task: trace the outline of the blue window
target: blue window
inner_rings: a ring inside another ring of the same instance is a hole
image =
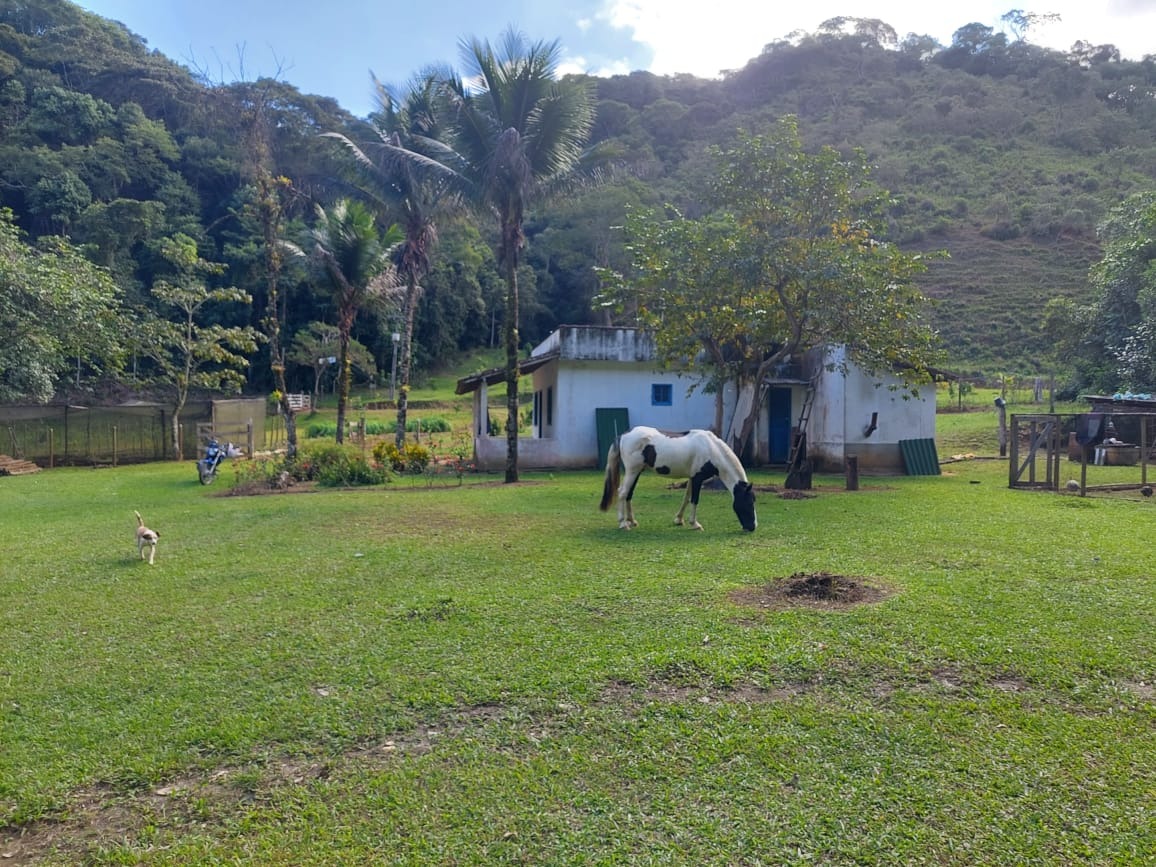
[[[652,384],[651,399],[652,406],[672,406],[673,388],[671,384],[661,384]]]

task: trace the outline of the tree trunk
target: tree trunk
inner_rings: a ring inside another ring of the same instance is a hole
[[[507,271],[507,288],[505,334],[507,398],[507,457],[505,473],[505,483],[513,483],[518,481],[518,418],[519,413],[518,396],[519,377],[518,360],[518,290],[515,249],[507,249],[505,259]]]
[[[397,396],[397,427],[395,435],[395,445],[400,452],[405,442],[408,410],[408,396],[410,383],[413,329],[420,288],[414,276],[410,275],[407,282],[403,327],[401,335],[400,356],[400,387]]]
[[[187,392],[183,393],[179,393],[175,402],[171,420],[172,432],[173,459],[177,461],[182,460],[183,456],[181,445],[180,427],[181,429],[180,417],[187,400]]]
[[[283,395],[282,404],[282,410],[284,414],[286,430],[287,447],[286,452],[286,456],[289,461],[295,460],[297,453],[297,433],[295,413],[289,406],[287,396]]]
[[[338,374],[339,386],[337,416],[336,443],[340,444],[344,443],[344,430],[347,405],[349,397],[351,374],[351,361],[349,355],[350,330],[343,328],[340,333],[339,344]]]
[[[173,457],[174,461],[180,461],[182,458],[180,443],[180,413],[179,408],[172,413],[171,426]]]
[[[280,396],[279,407],[285,419],[286,429],[286,457],[291,463],[296,458],[298,447],[294,410],[290,407],[286,384],[284,352],[281,341],[281,323],[284,317],[280,308],[279,278],[283,261],[278,247],[281,221],[281,209],[275,182],[263,162],[268,150],[261,138],[256,149],[258,201],[265,251],[266,277],[266,315],[264,323],[270,346],[270,359],[275,387]],[[255,131],[261,130],[255,125]]]

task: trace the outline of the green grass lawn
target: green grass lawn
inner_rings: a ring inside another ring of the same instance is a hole
[[[594,472],[526,473],[516,486],[471,476],[461,488],[402,480],[380,488],[235,498],[198,484],[193,463],[54,471],[0,481],[0,854],[9,863],[84,864],[1136,864],[1156,862],[1156,586],[1151,543],[1156,504],[1135,494],[1088,498],[1008,489],[1006,461],[970,460],[945,465],[942,477],[864,477],[854,494],[828,476],[803,500],[760,494],[758,532],[741,533],[725,494],[703,494],[701,534],[670,525],[682,495],[653,474],[640,481],[634,501],[641,528],[625,534],[597,507],[602,479]],[[855,606],[747,604],[797,574],[841,574],[885,593],[880,601]],[[135,559],[134,508],[162,535],[154,568]],[[995,415],[978,410],[950,423],[985,442]],[[770,488],[783,477],[756,470],[751,481]]]

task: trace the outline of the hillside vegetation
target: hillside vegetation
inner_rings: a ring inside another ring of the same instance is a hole
[[[1059,365],[1039,329],[1042,306],[1054,296],[1089,301],[1088,267],[1101,256],[1095,226],[1131,193],[1156,188],[1156,60],[1122,61],[1113,47],[1079,44],[1061,54],[962,20],[950,46],[913,33],[900,40],[888,24],[872,19],[834,19],[812,33],[772,39],[761,54],[718,80],[640,73],[590,80],[599,105],[592,143],[613,157],[599,185],[575,190],[528,215],[520,335],[533,345],[559,324],[607,321],[595,305],[598,266],[628,268],[618,227],[630,206],[669,203],[693,217],[704,208],[697,194],[710,168],[710,146],[732,144],[739,129],[760,133],[785,114],[795,114],[807,145],[864,150],[874,167],[874,180],[890,192],[889,238],[909,250],[947,250],[923,279],[953,369],[973,374],[1050,372]],[[179,232],[196,240],[201,257],[226,266],[220,279],[251,294],[252,306],[221,314],[229,325],[259,325],[266,304],[260,228],[253,212],[254,151],[247,120],[258,102],[269,113],[271,170],[289,184],[286,233],[301,237],[315,207],[348,192],[343,151],[317,133],[337,130],[355,140],[372,140],[371,127],[328,97],[300,93],[289,81],[214,83],[148,49],[141,37],[62,0],[0,0],[0,201],[30,238],[65,234],[94,261],[110,270],[131,306],[153,306],[148,289],[164,275],[162,243]],[[462,217],[445,221],[414,332],[417,370],[496,343],[504,310],[489,224]],[[286,266],[285,342],[314,322],[333,322],[334,310],[303,269]],[[362,311],[353,334],[388,372],[398,310]],[[269,390],[269,364],[257,359],[248,373],[252,390]],[[313,378],[310,367],[293,364],[288,379],[304,391]],[[76,376],[84,389],[98,386],[101,371],[85,369]]]

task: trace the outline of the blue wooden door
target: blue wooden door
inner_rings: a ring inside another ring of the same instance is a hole
[[[782,464],[787,462],[789,456],[792,421],[791,416],[791,388],[771,388],[768,395],[769,411],[769,461],[773,464]]]

